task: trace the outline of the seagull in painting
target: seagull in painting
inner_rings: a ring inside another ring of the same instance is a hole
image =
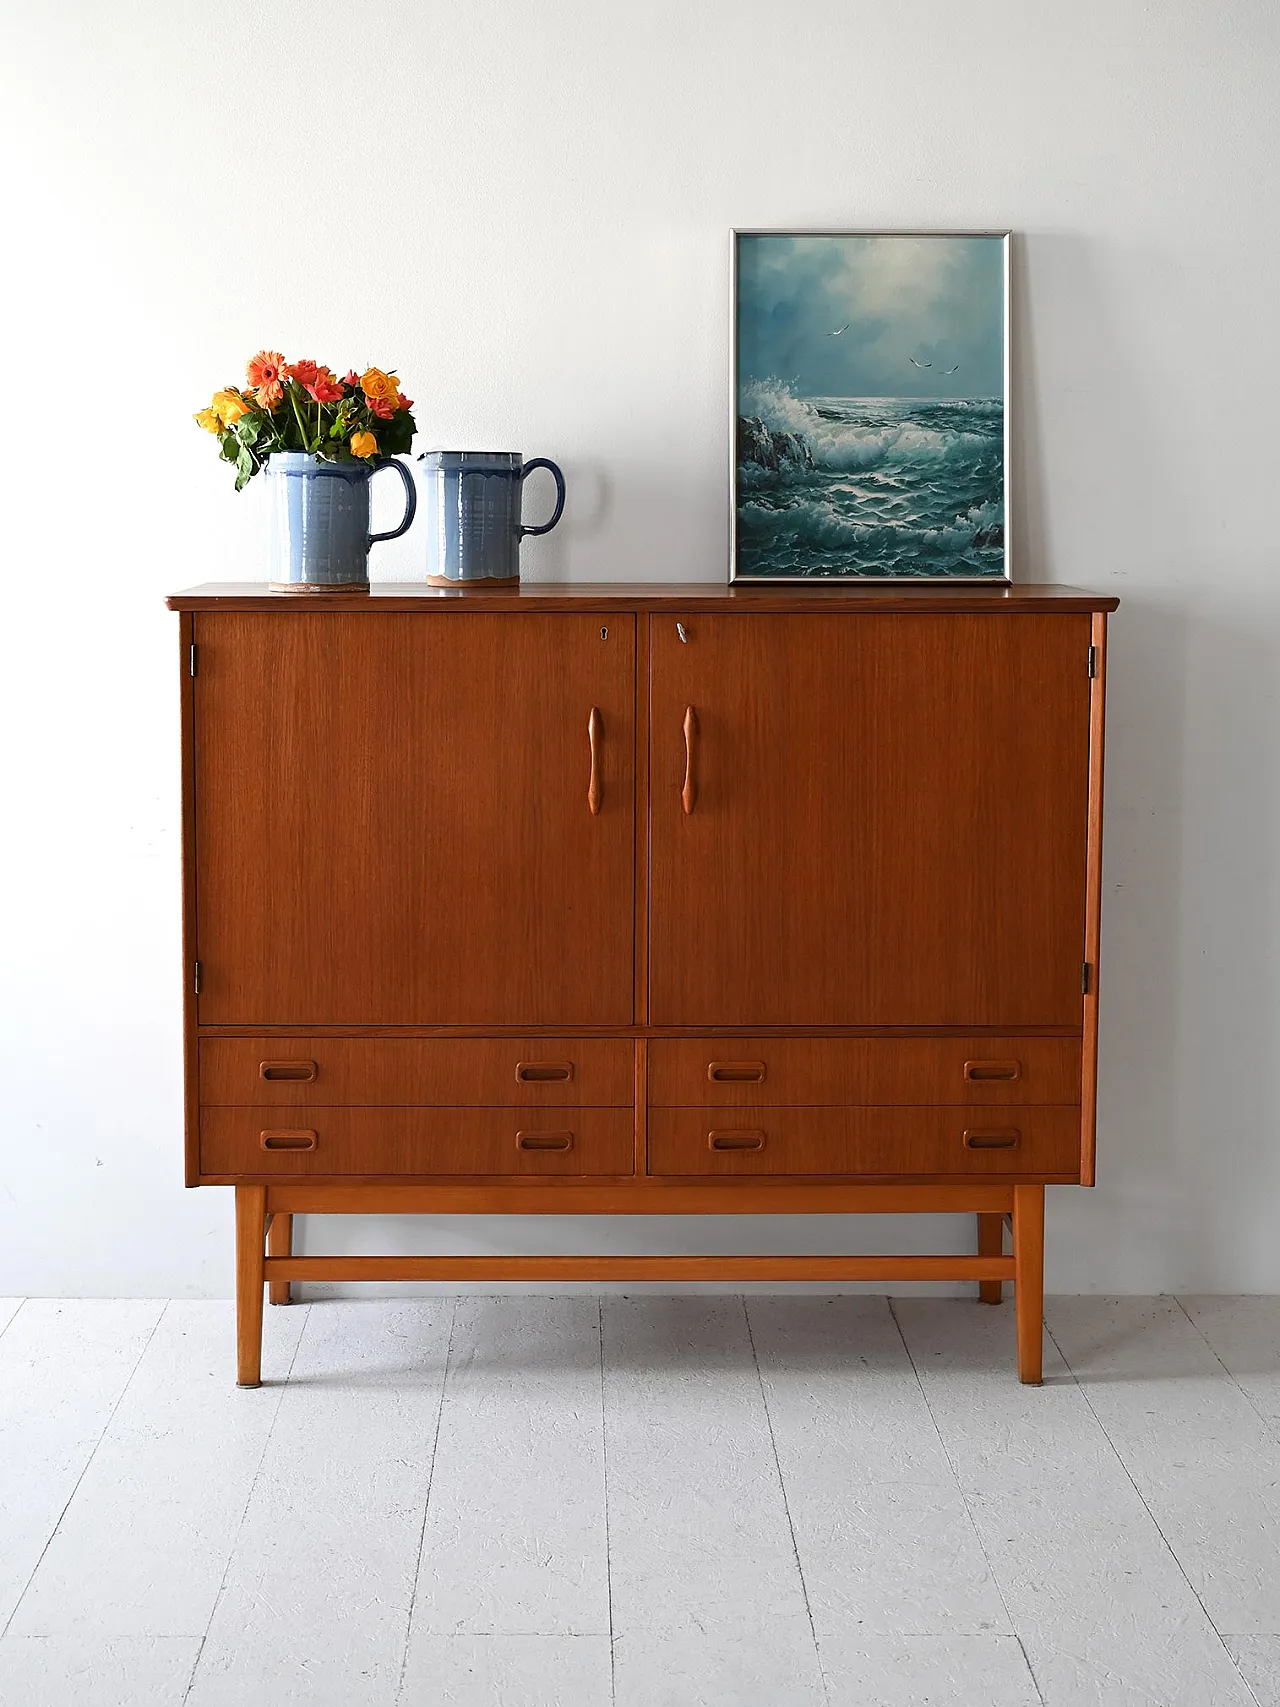
[[[919,369],[927,369],[932,368],[932,362],[926,363],[919,363],[913,358],[908,357],[911,364]]]
[[[840,327],[827,333],[828,336],[837,337],[841,335],[849,329],[850,322],[846,322]]]
[[[950,369],[942,370],[944,375],[950,375],[955,373],[958,369],[960,364],[957,364]]]

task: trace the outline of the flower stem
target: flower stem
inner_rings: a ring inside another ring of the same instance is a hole
[[[295,418],[297,422],[302,440],[302,448],[305,452],[312,450],[308,440],[307,431],[300,413],[293,383],[289,383],[289,395]]]

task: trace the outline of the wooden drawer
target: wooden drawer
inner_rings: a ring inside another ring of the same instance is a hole
[[[207,1107],[279,1104],[297,1107],[350,1105],[451,1106],[632,1106],[634,1101],[634,1046],[629,1039],[583,1039],[574,1037],[429,1039],[257,1037],[200,1040],[200,1103]]]
[[[498,1108],[441,1109],[313,1107],[286,1115],[278,1106],[202,1110],[200,1129],[201,1172],[206,1175],[274,1177],[390,1175],[407,1176],[631,1175],[634,1171],[634,1125],[631,1111],[623,1109],[579,1109],[563,1112]]]
[[[971,1037],[849,1038],[759,1038],[655,1039],[649,1044],[648,1101],[654,1107],[729,1106],[841,1106],[855,1104],[1079,1104],[1081,1093],[1081,1043],[1078,1038],[1026,1037]]]
[[[1024,1107],[988,1113],[962,1107],[896,1107],[794,1108],[761,1107],[716,1111],[693,1108],[654,1109],[648,1118],[648,1173],[663,1176],[770,1176],[859,1175],[909,1177],[1025,1175],[1079,1176],[1082,1122],[1079,1107]]]

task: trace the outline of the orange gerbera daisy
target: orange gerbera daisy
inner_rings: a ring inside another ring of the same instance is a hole
[[[284,357],[278,352],[260,351],[248,364],[247,377],[260,405],[270,410],[278,406],[283,399]]]

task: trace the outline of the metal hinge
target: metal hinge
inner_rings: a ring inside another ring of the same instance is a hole
[[[194,993],[198,995],[201,991],[202,983],[202,964],[198,959],[194,963],[194,978],[193,983]]]
[[[1087,657],[1087,674],[1091,679],[1096,677],[1097,673],[1098,654],[1096,645],[1091,644],[1088,648]]]
[[[197,646],[193,643],[190,647],[189,657],[190,673],[192,677],[197,676],[198,662]]]
[[[1091,968],[1090,963],[1086,961],[1082,964],[1081,987],[1082,993],[1088,993],[1090,988],[1091,978]]]

